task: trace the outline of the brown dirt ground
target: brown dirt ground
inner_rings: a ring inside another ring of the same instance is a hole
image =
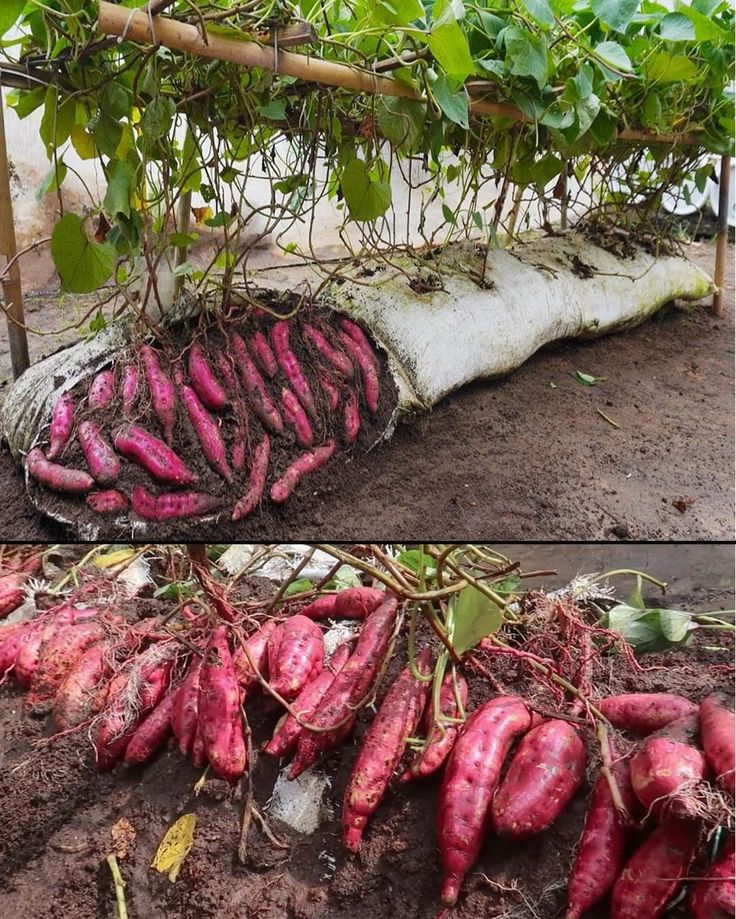
[[[400,426],[390,444],[331,465],[315,483],[317,488],[296,494],[282,509],[260,511],[225,535],[219,524],[197,528],[200,539],[278,540],[283,539],[556,539],[733,539],[734,383],[734,282],[729,271],[723,317],[715,319],[706,304],[680,309],[668,308],[638,329],[590,342],[567,342],[549,346],[504,380],[474,384],[451,396],[414,424]],[[0,452],[0,533],[19,539],[59,539],[66,535],[32,509],[25,497],[22,479],[5,451]],[[58,299],[43,296],[29,303],[29,322],[47,328],[59,322]],[[713,265],[713,244],[699,241],[688,247],[690,257],[708,271]],[[593,387],[581,386],[571,375],[577,369],[607,379]],[[36,357],[59,346],[57,340],[32,341]],[[0,329],[0,374],[8,374],[3,334]],[[156,537],[176,539],[180,531],[174,527]],[[597,411],[602,410],[621,427],[613,428]]]
[[[174,751],[166,750],[144,769],[99,776],[91,767],[87,739],[65,738],[34,757],[34,743],[49,734],[46,723],[23,716],[21,694],[12,687],[0,692],[0,914],[15,919],[53,919],[64,914],[79,919],[108,919],[114,909],[105,855],[111,850],[111,827],[123,816],[132,824],[135,838],[129,854],[121,863],[131,919],[318,919],[393,917],[432,919],[438,915],[439,862],[434,831],[437,780],[390,792],[369,827],[358,860],[346,859],[339,840],[339,820],[331,820],[309,837],[274,822],[274,829],[290,848],[279,851],[254,830],[247,867],[235,863],[241,801],[215,780],[198,799],[190,794],[198,773]],[[565,875],[584,818],[586,787],[549,831],[524,844],[508,845],[489,839],[474,872],[466,879],[459,907],[451,914],[458,918],[556,919],[563,904]],[[634,546],[526,546],[501,548],[514,557],[521,553],[527,566],[558,565],[561,577],[547,581],[560,584],[574,573],[636,561],[673,582],[667,605],[701,611],[733,607],[733,548],[725,546],[647,546],[637,557]],[[693,647],[646,658],[646,665],[659,667],[640,675],[619,672],[613,681],[616,689],[678,690],[697,700],[717,688],[733,693],[733,647],[712,633]],[[180,814],[193,811],[198,815],[195,845],[174,885],[148,867],[164,831]],[[348,742],[325,763],[333,782],[329,795],[337,814],[356,748]],[[276,775],[275,765],[260,758],[254,771],[255,798],[261,803],[268,798]],[[256,741],[267,737],[275,717],[264,716],[257,698],[251,712]],[[475,682],[471,693],[476,702],[482,688]],[[589,919],[605,919],[605,907]],[[359,737],[367,722],[363,717],[358,730]]]

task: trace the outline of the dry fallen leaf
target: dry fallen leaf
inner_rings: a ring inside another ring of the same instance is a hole
[[[113,842],[113,850],[116,856],[121,859],[126,858],[132,848],[135,844],[137,836],[135,829],[127,818],[122,817],[111,827],[111,834]]]
[[[169,828],[161,841],[151,866],[160,872],[168,875],[170,881],[175,883],[183,862],[193,846],[194,831],[196,824],[196,815],[190,813],[182,816]]]

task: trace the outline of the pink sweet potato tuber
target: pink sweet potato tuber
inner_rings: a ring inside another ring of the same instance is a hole
[[[203,405],[193,388],[186,385],[180,385],[180,394],[187,414],[200,442],[203,454],[210,467],[229,483],[232,483],[232,473],[228,464],[226,447],[220,431],[219,426]]]
[[[328,689],[350,656],[350,647],[346,642],[336,649],[328,665],[316,677],[307,684],[292,703],[292,707],[299,718],[287,713],[277,727],[272,738],[263,750],[266,754],[276,757],[282,757],[294,751],[303,728],[302,723],[311,724],[311,718]]]
[[[283,476],[272,485],[270,492],[271,500],[277,503],[283,503],[290,497],[296,487],[304,476],[316,470],[329,461],[335,450],[335,444],[333,440],[324,445],[302,454],[289,466]]]
[[[348,443],[354,443],[357,439],[360,429],[360,416],[358,402],[355,392],[350,391],[344,407],[344,431],[345,437]]]
[[[149,388],[153,410],[161,425],[166,443],[170,446],[172,442],[174,429],[176,421],[176,397],[174,385],[169,377],[161,367],[157,352],[150,346],[145,344],[140,347],[139,354]]]
[[[302,447],[308,448],[312,447],[314,439],[312,429],[306,414],[300,402],[288,388],[284,387],[281,391],[281,408],[283,417],[293,427],[297,444]]]
[[[378,808],[404,752],[407,740],[415,731],[425,706],[429,682],[416,678],[410,667],[406,667],[387,692],[376,715],[365,736],[345,791],[342,817],[344,846],[352,853],[358,852],[363,833],[369,819]],[[426,677],[430,674],[431,652],[427,648],[417,656],[416,666],[419,673]]]
[[[228,404],[227,394],[214,372],[202,346],[199,342],[195,342],[190,346],[188,364],[189,375],[194,389],[198,397],[207,409],[214,411],[222,411]]]
[[[208,514],[216,510],[221,501],[214,495],[198,492],[176,492],[154,495],[142,485],[134,485],[131,501],[132,510],[141,518],[158,522],[170,519],[185,518],[191,518]]]
[[[701,880],[696,881],[691,888],[688,903],[692,919],[733,919],[736,913],[734,878],[736,874],[736,861],[734,855],[734,842],[732,837],[727,843],[721,856],[707,871]]]
[[[207,758],[214,773],[219,777],[229,782],[235,782],[243,773],[247,765],[240,707],[240,691],[228,642],[228,631],[226,626],[218,626],[212,634],[201,666],[198,703],[198,728]]]
[[[126,748],[124,760],[127,765],[139,765],[148,761],[153,755],[166,741],[172,732],[171,717],[176,691],[170,691],[140,723],[134,731]]]
[[[579,919],[588,910],[603,899],[613,886],[623,867],[628,833],[624,818],[616,809],[607,777],[601,773],[591,797],[584,828],[568,885],[568,905],[565,919]],[[609,745],[613,762],[612,773],[624,805],[630,814],[634,813],[638,805],[632,788],[628,761],[620,757],[613,743],[609,739]]]
[[[30,690],[26,698],[26,705],[31,711],[42,712],[54,698],[68,674],[90,646],[102,640],[105,635],[104,627],[99,621],[89,620],[61,627],[46,641],[39,653],[38,665],[31,681]]]
[[[317,354],[324,358],[330,366],[348,379],[352,379],[354,375],[354,367],[349,357],[341,350],[335,347],[328,339],[324,333],[312,325],[304,323],[304,337],[311,343]]]
[[[20,606],[25,598],[25,586],[28,580],[28,576],[25,572],[14,571],[0,577],[0,619],[6,617]]]
[[[57,400],[53,408],[50,429],[50,445],[46,456],[50,460],[55,460],[69,440],[73,429],[74,421],[74,401],[72,393],[68,391],[62,394]]]
[[[487,827],[489,809],[500,778],[503,763],[516,737],[529,729],[532,715],[523,700],[514,696],[502,696],[486,703],[470,715],[453,748],[446,766],[438,800],[438,841],[444,869],[441,896],[443,905],[451,906],[456,903],[463,879],[477,859]]]
[[[736,720],[732,706],[724,694],[711,694],[700,704],[700,735],[702,746],[709,766],[717,781],[734,797],[734,780]]]
[[[363,349],[355,340],[345,333],[341,331],[340,339],[345,348],[352,356],[360,368],[363,384],[364,396],[369,409],[373,413],[377,413],[380,395],[380,386],[378,373],[374,357]]]
[[[696,823],[670,818],[657,826],[631,857],[614,885],[611,902],[610,919],[658,919],[663,913],[667,904],[679,888],[682,878],[686,876],[694,855],[698,840],[698,829]]]
[[[378,608],[386,598],[385,590],[369,587],[358,587],[356,588],[348,588],[339,592],[335,597],[334,616],[338,618],[359,619],[364,619]]]
[[[86,498],[87,505],[94,511],[98,513],[118,513],[127,510],[129,503],[128,499],[124,493],[114,489],[90,493]]]
[[[240,374],[243,385],[254,413],[268,432],[277,435],[283,433],[283,420],[272,400],[262,376],[248,353],[244,342],[238,333],[233,332],[230,337],[232,349]]]
[[[424,728],[428,741],[425,747],[416,753],[409,767],[400,778],[404,782],[417,778],[423,778],[437,772],[445,762],[455,744],[460,727],[455,724],[445,724],[441,727],[436,721],[434,706],[431,701],[424,716]],[[463,675],[457,674],[457,688],[452,673],[445,675],[440,691],[439,705],[441,714],[447,718],[458,718],[460,714],[458,708],[458,695],[463,706],[467,703],[468,687]]]
[[[270,437],[266,434],[261,442],[255,449],[252,456],[247,490],[244,496],[236,504],[232,513],[232,520],[237,521],[249,515],[257,506],[260,502],[263,491],[265,487],[270,455]]]
[[[392,595],[387,595],[381,606],[367,618],[361,630],[355,650],[346,664],[336,676],[328,689],[312,719],[313,726],[321,730],[304,730],[299,737],[297,752],[289,775],[289,779],[294,779],[313,764],[325,751],[334,747],[350,732],[354,723],[358,706],[362,703],[374,682],[389,647],[398,612],[398,600]]]
[[[697,807],[692,800],[692,791],[705,779],[707,772],[706,758],[697,746],[699,719],[696,715],[679,719],[643,740],[631,759],[631,776],[634,792],[645,809],[659,815],[666,811],[681,817],[697,815]]]
[[[493,828],[499,836],[520,839],[542,832],[557,819],[579,788],[584,777],[586,764],[586,751],[577,729],[568,722],[558,719],[549,719],[531,729],[522,739],[512,759],[505,777],[497,792],[492,805]]]
[[[340,399],[340,393],[338,387],[334,384],[330,378],[323,374],[320,377],[320,385],[327,397],[328,404],[331,411],[336,411],[338,407]]]
[[[174,693],[174,699],[170,716],[171,726],[181,752],[186,754],[192,751],[198,727],[198,713],[199,685],[201,669],[201,658],[197,657],[191,663],[184,679]]]
[[[130,416],[132,413],[138,398],[140,374],[137,364],[130,364],[125,367],[121,390],[122,409],[125,416]]]
[[[321,629],[310,619],[301,615],[296,615],[287,619],[272,632],[268,644],[268,659],[269,683],[272,689],[288,701],[294,699],[309,681],[315,678],[322,671],[324,660],[324,644]]]
[[[106,485],[112,484],[120,475],[121,464],[112,447],[102,433],[98,424],[86,419],[79,424],[77,435],[89,469],[93,477],[99,484]]]
[[[172,449],[156,437],[137,425],[132,424],[121,428],[114,435],[113,441],[116,450],[130,460],[137,463],[159,482],[174,485],[189,485],[197,483],[197,475],[191,472]]]
[[[645,735],[661,729],[672,721],[697,713],[697,705],[679,695],[668,693],[629,693],[605,698],[599,702],[599,710],[617,728],[639,734]]]
[[[115,378],[113,370],[103,370],[94,377],[89,389],[87,402],[90,409],[95,410],[100,410],[106,408],[111,402],[113,398],[115,390]]]
[[[54,723],[59,731],[68,730],[83,723],[96,715],[104,698],[100,691],[109,672],[112,653],[109,643],[101,642],[87,649],[67,673],[54,698],[52,712]]]
[[[26,467],[29,475],[47,488],[57,492],[73,494],[83,494],[91,490],[94,484],[94,479],[86,472],[82,470],[72,469],[50,462],[38,446],[29,451],[26,458]]]
[[[306,411],[314,417],[316,413],[314,398],[308,381],[295,354],[290,348],[289,339],[290,328],[288,322],[282,320],[275,323],[271,331],[271,338],[275,355],[278,362],[288,381],[291,388]]]
[[[243,689],[248,689],[258,684],[259,680],[252,665],[256,667],[257,671],[263,678],[267,678],[269,671],[269,643],[271,636],[277,627],[275,620],[267,620],[262,626],[246,639],[245,643],[247,654],[242,646],[238,646],[233,654],[233,664],[238,682]]]
[[[335,617],[335,606],[337,595],[333,593],[317,597],[300,610],[300,614],[315,620],[323,620]]]
[[[379,366],[379,362],[372,345],[362,328],[356,323],[346,317],[342,317],[340,321],[340,325],[343,332],[353,340],[368,356],[378,371]]]
[[[250,339],[250,349],[259,367],[269,378],[273,378],[278,371],[278,364],[276,358],[267,338],[263,332],[257,331]]]

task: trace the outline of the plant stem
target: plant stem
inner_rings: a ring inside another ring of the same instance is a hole
[[[122,877],[116,855],[110,853],[106,858],[113,880],[116,900],[118,919],[128,919],[128,914],[125,895],[125,883]]]

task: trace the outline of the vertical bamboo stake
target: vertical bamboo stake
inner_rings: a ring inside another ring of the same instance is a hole
[[[714,278],[716,289],[713,297],[712,310],[714,315],[718,316],[722,313],[723,295],[723,286],[727,253],[729,196],[730,186],[731,157],[725,154],[721,159],[719,186],[719,197],[717,227],[716,252]]]
[[[178,233],[185,234],[189,233],[192,196],[192,191],[182,192],[179,200],[176,221],[176,228]],[[188,246],[184,245],[176,248],[175,268],[178,268],[186,262],[188,255]],[[185,280],[183,276],[177,276],[175,287],[177,296],[180,295],[183,289]]]
[[[565,231],[568,227],[568,161],[564,160],[561,187],[560,218],[560,229]]]
[[[5,309],[13,375],[16,380],[30,365],[22,296],[20,269],[16,259],[17,251],[10,187],[9,162],[7,152],[2,93],[0,85],[0,253],[6,258],[4,267],[9,266],[2,276],[2,290]]]

